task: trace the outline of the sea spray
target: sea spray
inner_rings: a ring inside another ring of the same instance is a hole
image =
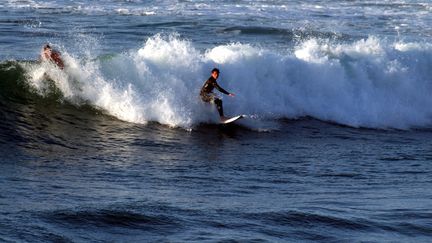
[[[320,83],[312,86],[319,88],[312,91],[313,96],[307,96],[306,99],[324,96],[312,102],[310,106],[302,106],[309,109],[307,114],[320,119],[334,121],[338,123],[354,126],[406,128],[412,126],[421,126],[430,124],[431,113],[429,108],[431,101],[426,90],[430,89],[431,83],[426,77],[430,72],[424,68],[431,64],[427,57],[418,61],[418,55],[413,55],[410,50],[402,51],[395,49],[395,44],[380,40],[374,37],[367,39],[348,44],[329,43],[324,41],[309,41],[302,44],[295,53],[298,58],[306,61],[307,66],[315,64],[313,71],[318,72],[309,77],[310,72],[303,72],[307,83],[312,85],[315,81]],[[319,103],[326,105],[323,110],[316,109]],[[425,48],[425,52],[430,54],[431,48]]]
[[[192,41],[183,39],[176,35],[163,36],[157,35],[150,38],[138,49],[108,57],[102,57],[90,60],[79,60],[65,53],[66,61],[69,65],[65,70],[68,77],[59,76],[57,82],[58,88],[64,92],[66,100],[78,97],[122,120],[138,123],[153,121],[172,126],[190,128],[204,122],[217,123],[218,119],[213,105],[204,103],[199,98],[199,91],[203,83],[208,77],[212,68],[217,67],[222,71],[218,83],[229,91],[237,95],[233,98],[222,95],[226,115],[247,114],[260,119],[273,120],[281,118],[296,118],[306,116],[318,119],[356,127],[385,128],[403,128],[430,126],[432,122],[432,115],[431,111],[432,99],[428,94],[432,87],[430,80],[431,46],[423,43],[394,43],[373,37],[349,43],[342,43],[320,39],[311,39],[298,44],[291,53],[283,54],[270,49],[261,48],[248,44],[236,43],[221,45],[205,50],[195,48]],[[71,80],[78,81],[78,88],[72,88]],[[39,83],[31,81],[37,89]]]

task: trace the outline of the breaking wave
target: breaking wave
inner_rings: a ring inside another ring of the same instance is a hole
[[[58,101],[71,103],[79,107],[84,103],[122,120],[135,123],[145,123],[152,121],[175,127],[191,128],[201,123],[216,123],[218,119],[216,109],[211,105],[205,104],[198,98],[199,90],[214,66],[222,70],[218,83],[227,90],[237,95],[233,98],[222,95],[227,115],[247,114],[257,120],[295,119],[306,116],[322,120],[355,127],[407,129],[432,126],[432,97],[428,94],[432,88],[431,74],[432,55],[432,45],[424,43],[391,42],[373,37],[341,45],[338,41],[313,38],[300,43],[294,48],[283,53],[246,44],[236,43],[221,45],[205,50],[199,50],[192,42],[175,35],[165,36],[157,35],[148,39],[140,48],[123,53],[91,59],[79,59],[66,49],[61,50],[67,66],[63,72],[48,63],[28,62],[2,62],[0,69],[0,77],[3,83],[2,98],[15,95],[16,85],[22,85],[21,92],[36,94],[40,98],[52,97],[53,93]],[[247,118],[245,123],[254,122]]]

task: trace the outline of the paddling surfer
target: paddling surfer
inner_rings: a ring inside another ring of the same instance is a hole
[[[227,120],[226,119],[226,118],[223,111],[222,100],[217,97],[215,93],[211,92],[216,88],[220,92],[232,97],[236,96],[234,94],[227,91],[221,87],[219,85],[216,80],[219,76],[219,69],[215,68],[211,71],[211,75],[204,84],[200,92],[200,96],[203,101],[206,102],[213,103],[216,105],[221,121]]]

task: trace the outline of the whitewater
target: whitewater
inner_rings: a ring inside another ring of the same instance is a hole
[[[221,86],[236,94],[236,98],[222,97],[228,114],[247,114],[258,123],[263,120],[292,119],[307,117],[354,127],[407,129],[432,126],[432,98],[428,94],[432,87],[430,76],[432,45],[414,42],[393,42],[381,40],[373,36],[353,42],[341,44],[332,41],[313,38],[300,43],[284,53],[249,44],[231,43],[220,45],[201,51],[195,47],[193,41],[182,38],[178,35],[157,35],[148,38],[138,50],[134,49],[113,55],[89,60],[75,57],[65,48],[61,49],[68,67],[63,72],[51,65],[33,64],[27,67],[30,83],[42,96],[45,89],[43,72],[48,72],[67,100],[78,105],[82,102],[88,103],[122,120],[135,123],[146,123],[151,121],[175,127],[191,128],[201,123],[218,123],[213,107],[202,103],[198,97],[200,88],[214,66],[222,70],[220,81]]]
[[[9,0],[0,4],[3,15],[3,30],[15,36],[4,35],[0,38],[5,44],[5,51],[0,56],[4,60],[34,60],[42,44],[51,43],[63,53],[67,66],[66,72],[59,72],[49,65],[31,65],[26,68],[30,85],[40,94],[47,91],[43,73],[49,72],[66,99],[78,105],[83,102],[126,122],[141,123],[156,122],[173,127],[192,128],[203,123],[217,123],[214,110],[197,99],[199,90],[214,66],[222,70],[221,86],[238,95],[234,99],[223,97],[229,115],[245,114],[252,118],[244,122],[247,127],[259,126],[266,121],[307,117],[354,127],[405,129],[430,126],[432,122],[429,109],[431,101],[427,94],[430,87],[430,16],[431,4],[421,1],[383,1],[380,5],[370,1],[332,2],[320,0],[306,2],[298,1],[241,1],[237,4],[226,0],[216,4],[207,1],[183,2],[108,1],[103,6],[95,2],[71,2],[56,0],[43,1],[29,0],[21,1]],[[58,17],[61,25],[49,19]],[[9,30],[14,25],[18,26],[14,31]],[[20,20],[19,14],[27,16]],[[60,27],[67,24],[68,28]]]
[[[3,0],[0,6],[0,242],[431,242],[432,236],[432,111],[432,70],[432,3],[422,0],[289,0],[254,1],[250,0],[156,0]],[[231,97],[214,90],[223,99],[225,115],[246,114],[245,118],[228,125],[221,125],[215,105],[202,102],[198,94],[214,67],[221,70],[217,83],[235,96]],[[47,43],[60,52],[66,67],[62,70],[52,63],[38,61],[41,48]]]

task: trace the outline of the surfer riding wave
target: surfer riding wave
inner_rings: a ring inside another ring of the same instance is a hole
[[[211,75],[204,84],[200,92],[200,96],[203,101],[209,103],[213,103],[215,104],[219,114],[221,121],[223,121],[227,119],[224,115],[222,101],[223,100],[219,99],[213,91],[215,88],[221,92],[232,97],[236,96],[234,94],[227,91],[221,87],[219,85],[216,80],[219,76],[220,71],[216,68],[215,68],[211,71]]]

